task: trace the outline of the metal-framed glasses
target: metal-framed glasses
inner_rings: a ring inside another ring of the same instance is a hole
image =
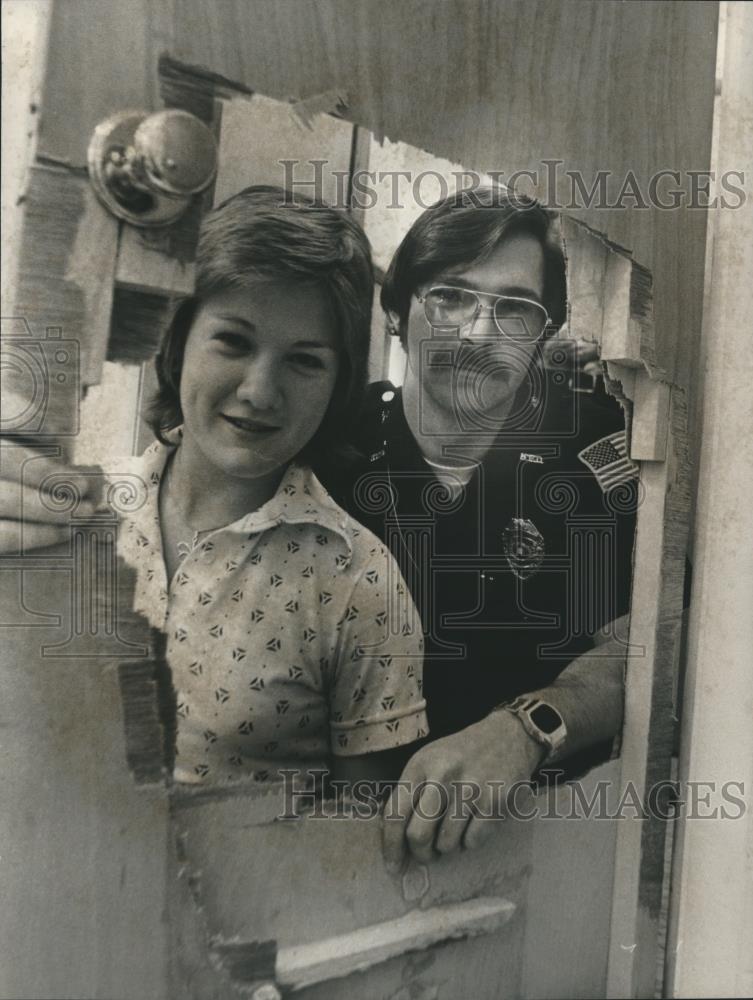
[[[530,343],[538,340],[551,319],[542,304],[529,298],[489,293],[451,285],[435,285],[416,298],[423,304],[427,321],[433,329],[460,330],[475,323],[485,308],[491,312],[497,328],[502,335],[515,342]],[[485,307],[484,299],[489,303]]]

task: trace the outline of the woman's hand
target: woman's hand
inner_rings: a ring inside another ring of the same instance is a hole
[[[74,485],[82,499],[76,508],[76,517],[87,517],[94,513],[97,498],[92,496],[92,477],[79,474],[75,470],[7,437],[0,440],[0,555],[15,555],[65,542],[70,536],[70,509],[61,510],[51,490],[60,485],[62,475],[66,483]]]

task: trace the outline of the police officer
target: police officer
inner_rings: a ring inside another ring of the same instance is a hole
[[[612,397],[572,391],[571,352],[549,342],[545,367],[542,346],[565,318],[565,270],[554,217],[536,204],[515,199],[496,188],[478,188],[453,195],[423,213],[403,239],[384,280],[381,299],[390,332],[400,337],[407,361],[401,390],[384,381],[370,386],[356,442],[364,458],[357,469],[316,470],[341,504],[385,540],[396,558],[421,615],[426,636],[424,682],[431,736],[409,761],[386,811],[385,846],[387,860],[397,867],[409,850],[419,861],[482,841],[493,818],[510,808],[509,794],[543,767],[578,769],[605,758],[621,726],[631,556],[639,471],[626,454],[623,414]],[[444,808],[435,808],[439,786],[451,791]]]

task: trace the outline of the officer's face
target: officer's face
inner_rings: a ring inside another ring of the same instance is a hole
[[[539,240],[531,234],[518,232],[502,239],[493,252],[484,260],[439,273],[417,291],[413,298],[408,320],[407,337],[408,364],[422,394],[426,394],[433,405],[459,412],[474,412],[492,419],[498,414],[502,420],[526,375],[537,343],[515,335],[509,336],[500,330],[493,317],[493,299],[484,297],[480,300],[483,307],[474,321],[454,330],[432,328],[426,317],[424,305],[419,299],[431,288],[443,284],[499,295],[519,296],[542,303],[544,280],[544,254]]]

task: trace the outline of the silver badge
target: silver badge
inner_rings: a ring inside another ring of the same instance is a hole
[[[522,580],[526,580],[535,574],[543,562],[545,551],[544,538],[531,520],[519,518],[512,518],[503,532],[503,550],[509,565],[515,575]]]

